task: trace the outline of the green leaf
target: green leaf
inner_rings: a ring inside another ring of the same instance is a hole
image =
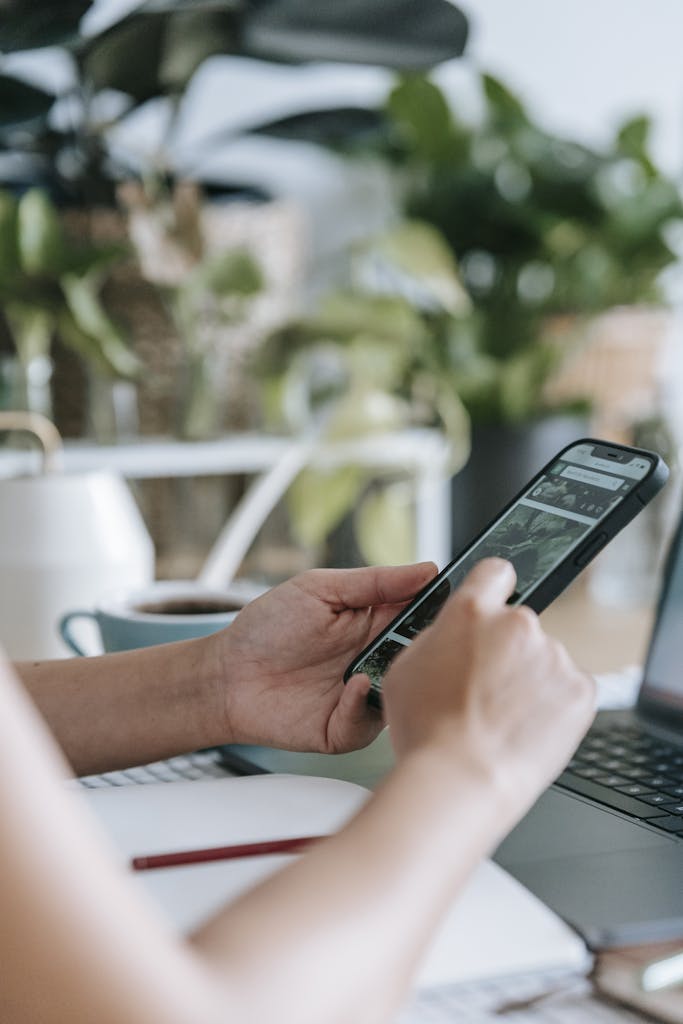
[[[368,564],[391,565],[407,564],[415,560],[414,494],[412,486],[408,482],[401,481],[373,488],[363,499],[354,516],[354,530],[361,553]]]
[[[636,157],[645,156],[650,137],[652,122],[650,117],[646,115],[639,115],[628,120],[618,129],[617,140],[620,147],[629,154]]]
[[[34,188],[26,192],[21,199],[18,206],[18,242],[22,268],[27,274],[38,275],[48,274],[57,276],[64,267],[64,240],[61,226],[57,212],[44,191],[40,189]]]
[[[11,194],[5,191],[0,191],[0,282],[5,285],[16,275],[20,267],[18,239],[18,227],[17,202]]]
[[[140,372],[140,362],[126,342],[122,332],[107,315],[97,295],[98,281],[92,278],[66,274],[60,279],[72,324],[67,317],[60,318],[60,330],[66,342],[99,368],[110,375],[123,378],[135,378]]]
[[[409,418],[409,410],[405,402],[396,396],[371,386],[365,380],[363,388],[357,387],[336,400],[333,411],[327,426],[326,437],[330,440],[346,440],[394,431],[406,426]]]
[[[334,339],[343,342],[351,341],[360,334],[392,340],[396,344],[403,344],[409,347],[418,347],[424,342],[425,328],[419,315],[404,298],[392,296],[365,294],[358,292],[335,292],[323,301],[317,314],[301,325],[307,338],[315,340]]]
[[[308,469],[302,471],[289,489],[287,503],[294,532],[299,542],[307,546],[315,547],[323,542],[332,530],[355,505],[365,484],[366,473],[357,466],[347,466],[336,470],[325,472]]]
[[[49,92],[11,76],[3,74],[0,77],[0,136],[12,139],[14,129],[21,127],[22,129],[46,126],[49,113],[55,101],[55,95]]]
[[[184,89],[200,65],[210,56],[239,52],[239,35],[236,20],[224,10],[195,10],[180,11],[169,20],[164,38],[159,67],[159,81],[164,90],[179,93]]]
[[[97,372],[109,375],[109,368],[102,356],[101,350],[97,342],[80,328],[71,314],[66,310],[62,310],[57,317],[57,332],[63,344],[79,356]]]
[[[489,74],[482,74],[482,87],[489,109],[489,113],[495,120],[506,122],[512,125],[522,126],[528,124],[529,119],[522,102],[497,78]]]
[[[3,311],[10,327],[19,360],[26,366],[35,358],[49,354],[54,326],[54,317],[46,310],[26,305],[15,303],[7,303],[4,307]]]
[[[388,343],[386,338],[378,338],[372,335],[358,334],[344,352],[351,383],[365,391],[369,387],[390,392],[398,391],[403,384],[411,361],[404,345]]]
[[[187,378],[181,418],[181,436],[187,440],[198,440],[213,436],[218,429],[217,424],[220,418],[217,414],[216,399],[216,383],[214,377],[212,360],[206,358],[205,354],[188,346],[190,350],[185,369]]]
[[[264,281],[260,268],[253,257],[247,249],[238,248],[228,250],[206,258],[194,272],[198,286],[219,297],[237,296],[248,297],[257,294],[263,287]]]
[[[130,245],[123,243],[116,243],[106,244],[100,243],[70,244],[68,239],[64,254],[63,272],[81,276],[88,275],[102,279],[108,270],[131,255]]]
[[[559,353],[547,346],[538,345],[528,352],[516,355],[506,361],[501,367],[499,378],[500,409],[504,420],[508,422],[520,422],[533,416],[544,405],[541,390],[552,368],[557,364]]]
[[[249,4],[245,12],[242,41],[244,53],[251,57],[295,63],[310,61],[329,61],[378,65],[396,69],[423,70],[460,55],[467,43],[468,25],[465,15],[447,0],[374,0],[371,4],[364,0],[315,0],[270,0]]]
[[[374,260],[386,260],[385,274],[392,268],[420,285],[424,290],[426,300],[455,315],[467,313],[471,307],[470,299],[461,282],[453,252],[439,231],[433,225],[413,220],[402,222],[399,226],[371,244],[365,252]],[[395,282],[400,294],[400,279]],[[410,293],[409,281],[406,285],[406,291]]]
[[[213,0],[178,0],[174,3],[146,4],[83,45],[79,54],[79,62],[86,79],[93,89],[117,89],[132,97],[139,104],[157,96],[182,92],[197,68],[207,57],[217,54],[239,52],[235,4]]]
[[[391,92],[387,102],[387,110],[395,125],[399,139],[407,148],[411,156],[429,161],[440,161],[448,158],[457,140],[453,118],[445,96],[435,84],[423,76],[413,75],[404,78]]]
[[[159,94],[160,87],[158,70],[163,46],[164,19],[132,14],[86,42],[79,51],[78,58],[82,75],[91,90],[95,91],[107,88],[122,91],[141,103]]]
[[[0,9],[0,51],[7,52],[33,49],[47,46],[64,45],[74,41],[78,34],[80,21],[91,6],[91,0],[4,0]]]
[[[315,144],[336,149],[362,148],[378,144],[384,140],[388,131],[387,117],[381,112],[361,107],[346,106],[329,109],[308,110],[260,123],[246,130],[284,140]],[[214,137],[205,141],[214,144],[221,139]],[[223,139],[234,137],[234,128],[230,136],[224,133]]]
[[[469,458],[471,447],[471,428],[470,419],[463,402],[455,388],[452,380],[446,380],[439,384],[435,405],[440,421],[440,425],[443,430],[450,445],[449,472],[452,475],[458,472],[465,464]]]
[[[647,188],[634,196],[624,199],[612,208],[607,228],[617,234],[620,247],[629,247],[630,254],[654,239],[658,239],[660,230],[668,221],[681,216],[682,209],[680,192],[674,184],[665,180],[651,181]]]

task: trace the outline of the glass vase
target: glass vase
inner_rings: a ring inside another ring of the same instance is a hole
[[[53,410],[51,385],[53,366],[51,358],[45,355],[36,356],[25,362],[13,354],[1,354],[0,359],[0,408],[4,410],[19,410],[39,413],[50,419],[53,419]]]
[[[88,404],[87,429],[89,437],[101,444],[113,444],[132,440],[139,435],[139,418],[137,385],[131,381],[111,378],[91,371],[88,376]]]

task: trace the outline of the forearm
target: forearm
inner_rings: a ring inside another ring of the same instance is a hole
[[[218,970],[229,963],[233,994],[248,992],[253,1021],[278,1019],[282,1024],[389,1020],[405,995],[416,965],[435,926],[477,862],[496,844],[506,819],[490,780],[463,773],[460,778],[451,777],[440,759],[426,751],[408,758],[390,777],[365,808],[345,829],[224,911],[194,936],[197,944]]]
[[[450,777],[442,761],[427,754],[408,757],[368,805],[345,829],[224,911],[196,935],[194,954],[177,940],[108,860],[97,836],[78,807],[53,776],[61,767],[18,691],[1,693],[0,810],[6,826],[0,841],[0,893],[5,913],[7,941],[0,947],[8,978],[0,993],[0,1017],[22,1024],[40,1019],[53,1024],[95,1019],[104,1024],[190,1024],[216,1024],[220,1021],[279,1021],[283,1024],[330,1024],[389,1020],[406,989],[411,972],[436,920],[478,859],[498,837],[500,806],[490,783],[472,777],[466,766],[460,780]],[[49,861],[35,854],[50,847]]]
[[[148,762],[182,752],[229,741],[220,690],[225,681],[218,678],[213,647],[201,639],[96,658],[77,658],[44,662],[26,662],[15,665],[27,690],[55,736],[76,774],[86,774]]]

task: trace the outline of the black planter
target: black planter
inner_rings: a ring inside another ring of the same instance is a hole
[[[548,417],[520,425],[473,425],[471,454],[465,468],[452,479],[452,543],[454,556],[473,539],[550,459],[560,449],[573,441],[589,434],[588,420],[581,416],[559,415]]]

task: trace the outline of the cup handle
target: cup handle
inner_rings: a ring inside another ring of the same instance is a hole
[[[81,647],[72,634],[71,629],[71,623],[78,619],[90,619],[97,622],[96,616],[93,612],[85,610],[74,610],[63,615],[59,621],[58,629],[63,640],[70,649],[78,656],[88,656],[86,651]]]

